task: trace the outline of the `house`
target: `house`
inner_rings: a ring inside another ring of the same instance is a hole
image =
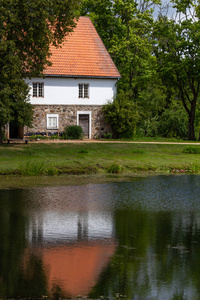
[[[34,110],[34,115],[33,128],[24,127],[24,134],[33,133],[51,134],[63,132],[65,127],[71,125],[79,125],[83,128],[85,137],[90,138],[100,137],[110,129],[109,125],[105,121],[102,111],[102,107],[108,100],[112,100],[116,93],[116,85],[120,75],[116,67],[91,21],[88,17],[80,17],[73,32],[66,37],[61,47],[51,47],[51,59],[52,65],[47,67],[44,72],[44,78],[40,77],[26,80],[30,87],[30,100]],[[10,128],[10,134],[12,135],[12,128]]]

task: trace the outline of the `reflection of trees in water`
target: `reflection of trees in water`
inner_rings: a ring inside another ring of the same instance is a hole
[[[24,265],[23,271],[20,275],[19,284],[18,295],[25,297],[40,297],[43,295],[47,295],[48,291],[47,288],[47,284],[46,271],[43,266],[42,257],[41,255],[36,254],[36,255],[30,252],[26,257],[26,261]]]
[[[29,277],[26,277],[23,271],[22,267],[24,256],[24,252],[27,245],[26,234],[26,230],[28,223],[28,219],[24,211],[24,190],[18,190],[12,191],[1,191],[0,198],[0,298],[13,298],[18,296],[27,297],[31,297],[31,295],[40,296],[46,292],[46,281],[42,265],[40,258],[31,255],[28,261],[27,268],[26,276],[29,273]]]
[[[200,215],[195,213],[159,212],[159,213],[139,211],[116,210],[115,215],[115,225],[117,238],[119,242],[118,248],[109,265],[101,275],[98,283],[88,297],[95,298],[102,295],[108,295],[117,293],[131,297],[143,297],[148,296],[157,299],[171,299],[175,297],[182,299],[195,299],[199,298],[200,292],[199,268],[200,258]]]

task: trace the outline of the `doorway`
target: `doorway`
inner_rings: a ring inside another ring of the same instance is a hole
[[[81,126],[83,130],[84,137],[89,138],[89,115],[87,114],[82,114],[80,115],[79,116],[79,126]]]
[[[77,124],[82,127],[84,136],[86,138],[91,139],[91,111],[77,111]]]
[[[24,128],[16,126],[15,124],[11,123],[9,125],[9,138],[14,139],[23,139],[24,137]]]

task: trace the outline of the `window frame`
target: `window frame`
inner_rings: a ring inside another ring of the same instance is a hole
[[[59,129],[59,115],[57,114],[46,114],[46,125],[47,129]],[[48,124],[51,123],[49,121],[50,118],[56,118],[56,126],[52,126]]]
[[[35,98],[44,98],[44,82],[32,82],[32,97]]]
[[[78,98],[81,99],[89,99],[89,83],[79,83],[78,86]]]

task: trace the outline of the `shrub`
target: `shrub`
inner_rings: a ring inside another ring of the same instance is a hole
[[[108,132],[110,133],[105,133],[104,136],[105,139],[111,139],[112,137],[112,133]]]
[[[116,164],[112,164],[112,165],[108,167],[107,171],[109,172],[107,173],[119,174],[121,171],[121,166],[120,166]]]
[[[81,126],[73,125],[74,126],[69,126],[65,128],[64,134],[65,138],[74,139],[81,139],[83,136],[83,131]]]
[[[192,154],[200,154],[200,147],[196,146],[188,146],[183,149],[183,153]]]
[[[136,108],[136,104],[131,100],[130,99],[129,95],[124,93],[122,93],[117,95],[113,102],[108,102],[108,104],[104,105],[103,110],[105,114],[105,117],[107,121],[111,125],[114,137],[117,138],[132,138],[136,129],[136,125],[138,118],[138,114]]]
[[[58,169],[54,168],[48,168],[46,171],[47,174],[51,176],[57,175],[58,173]]]
[[[34,140],[39,139],[44,140],[49,138],[49,137],[41,135],[33,135],[29,137],[29,140]]]
[[[20,163],[18,167],[20,175],[29,176],[35,176],[44,174],[45,169],[44,168],[44,163],[42,162],[39,163],[39,162],[28,161],[24,163]]]
[[[144,154],[144,150],[140,149],[134,149],[132,152],[132,153],[137,154]]]
[[[77,153],[86,154],[89,152],[87,150],[83,149],[82,149]]]
[[[158,134],[164,137],[186,138],[188,133],[188,124],[187,115],[183,108],[177,104],[172,107],[168,109],[165,110],[159,120]]]

